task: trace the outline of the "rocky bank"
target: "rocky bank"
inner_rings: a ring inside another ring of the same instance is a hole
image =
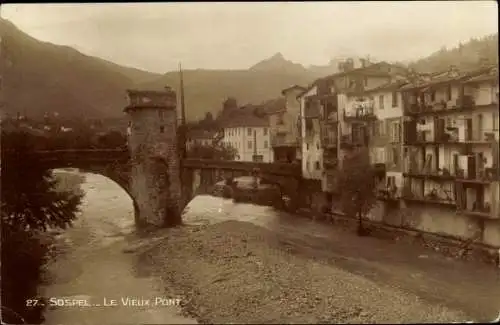
[[[165,290],[173,295],[183,294],[183,311],[203,323],[403,323],[463,321],[468,318],[464,313],[424,301],[415,295],[398,290],[397,286],[385,286],[338,267],[339,257],[329,254],[329,247],[320,247],[325,243],[312,240],[301,240],[285,233],[277,233],[245,222],[228,221],[217,224],[200,226],[186,226],[165,231],[164,238],[153,247],[143,252],[141,258],[143,263],[149,264],[152,272],[161,277],[164,282]]]

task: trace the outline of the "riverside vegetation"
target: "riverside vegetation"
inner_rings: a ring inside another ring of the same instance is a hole
[[[20,131],[8,132],[2,131],[1,162],[2,160],[1,189],[2,216],[1,220],[2,288],[1,293],[2,309],[2,321],[15,324],[25,323],[32,324],[38,324],[43,322],[43,309],[39,306],[26,306],[26,299],[32,299],[38,295],[38,287],[42,280],[43,267],[50,255],[50,241],[46,239],[50,229],[64,229],[69,226],[76,217],[83,193],[71,190],[83,179],[76,177],[68,178],[61,176],[54,178],[50,170],[45,169],[28,155],[34,149],[35,141],[29,133]]]

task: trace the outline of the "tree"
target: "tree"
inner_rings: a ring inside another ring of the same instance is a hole
[[[188,149],[187,158],[202,159],[225,160],[234,160],[237,155],[237,150],[233,147],[229,145],[221,144],[213,146],[197,144]]]
[[[40,323],[42,319],[42,309],[26,307],[26,300],[37,296],[37,287],[41,280],[41,268],[45,261],[49,248],[41,239],[40,235],[49,228],[67,228],[75,218],[81,199],[81,195],[68,192],[55,191],[56,182],[51,174],[32,154],[34,149],[35,140],[29,133],[20,131],[8,132],[3,131],[1,147],[1,204],[2,212],[1,216],[2,280],[2,307],[3,321],[10,323],[19,323],[22,317],[26,323]]]
[[[125,134],[115,130],[113,130],[99,136],[97,139],[97,143],[100,148],[113,149],[114,149],[125,146],[127,142],[127,138],[126,138]]]
[[[376,175],[375,170],[370,162],[368,150],[364,148],[352,152],[345,157],[343,161],[341,172],[339,173],[338,184],[341,191],[341,201],[343,212],[350,216],[358,218],[358,235],[365,235],[362,221],[376,203]]]

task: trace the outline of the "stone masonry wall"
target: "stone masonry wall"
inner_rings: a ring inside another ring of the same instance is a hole
[[[146,223],[161,226],[179,221],[180,215],[181,185],[179,160],[177,146],[177,116],[175,107],[171,108],[163,108],[142,108],[130,110],[129,114],[131,122],[131,134],[129,140],[129,148],[131,152],[132,163],[131,190],[141,213],[140,219]]]

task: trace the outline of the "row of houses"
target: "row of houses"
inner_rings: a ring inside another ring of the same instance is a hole
[[[430,74],[418,74],[396,65],[382,62],[337,73],[317,80],[307,87],[295,85],[283,90],[280,98],[255,106],[237,107],[234,100],[225,104],[221,140],[237,149],[237,160],[270,162],[279,161],[301,163],[304,178],[317,183],[324,193],[335,192],[335,180],[345,154],[356,147],[368,147],[372,163],[385,170],[386,179],[381,183],[380,194],[391,200],[402,200],[452,206],[466,213],[488,218],[497,218],[499,214],[499,158],[498,67],[484,63],[475,71],[460,71],[452,65],[447,71]]]
[[[497,66],[485,66],[474,71],[461,72],[454,67],[440,73],[421,75],[406,72],[385,63],[381,63],[368,67],[330,76],[317,81],[300,95],[302,129],[302,166],[304,178],[321,180],[323,192],[335,192],[335,177],[342,161],[343,155],[354,147],[364,146],[370,149],[371,162],[386,170],[386,178],[379,189],[388,199],[412,201],[452,206],[463,212],[487,218],[499,218],[499,157],[498,70]]]

